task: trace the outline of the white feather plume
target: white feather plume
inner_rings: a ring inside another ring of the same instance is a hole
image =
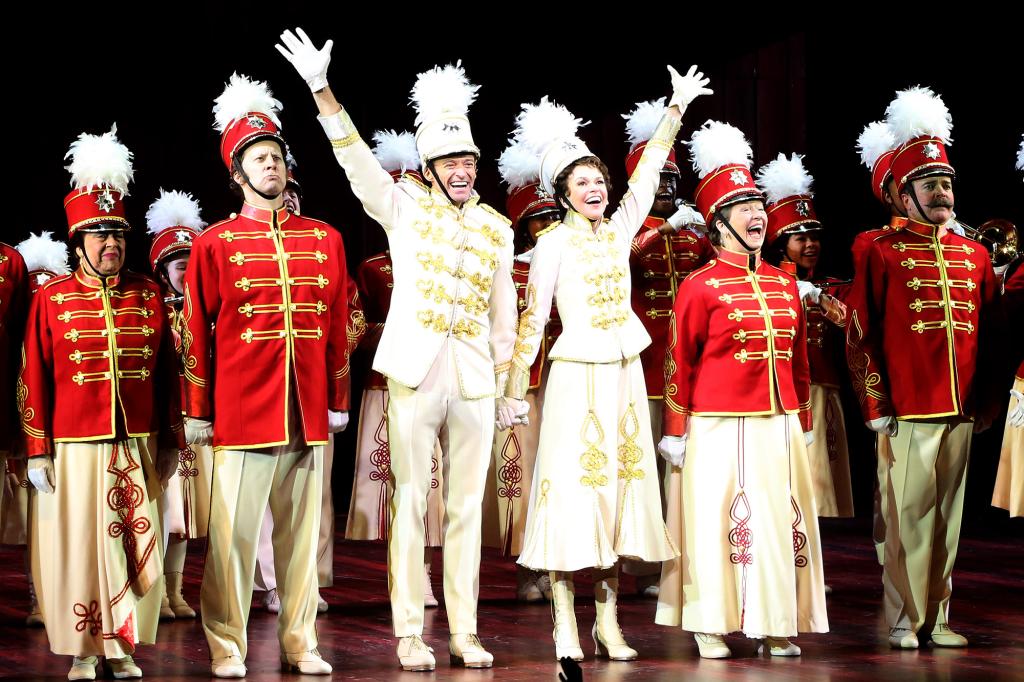
[[[524,145],[513,139],[499,157],[498,162],[498,169],[501,176],[507,185],[510,191],[528,184],[538,182],[540,170],[539,165],[540,160],[539,156]]]
[[[514,139],[530,151],[539,156],[552,141],[575,137],[579,128],[589,124],[574,116],[567,108],[550,101],[545,95],[538,104],[522,104],[522,110],[516,119],[516,128],[514,132]]]
[[[65,242],[52,239],[52,231],[42,231],[39,235],[33,234],[15,246],[23,258],[28,271],[45,270],[60,276],[70,272],[68,260],[68,247]]]
[[[167,191],[161,188],[159,197],[150,205],[146,213],[147,229],[150,234],[155,235],[170,227],[183,226],[192,228],[198,231],[203,229],[208,224],[201,219],[199,203],[191,194],[175,190]]]
[[[273,97],[267,82],[254,81],[243,75],[233,73],[222,94],[217,97],[213,109],[215,128],[218,132],[223,132],[231,122],[251,112],[259,112],[267,115],[279,129],[281,125],[278,114],[283,108],[282,102]]]
[[[701,177],[724,165],[737,164],[750,168],[753,152],[742,131],[727,123],[710,120],[692,134],[690,141],[685,143],[690,147],[694,171]]]
[[[1017,156],[1016,168],[1019,170],[1024,171],[1024,134],[1022,134],[1022,139],[1021,144],[1018,151]]]
[[[426,121],[430,121],[446,113],[461,114],[465,115],[475,99],[480,86],[470,83],[459,60],[455,65],[438,66],[419,74],[411,92],[410,99],[417,113],[415,121],[417,126]]]
[[[938,137],[946,146],[951,143],[952,118],[948,109],[940,97],[927,87],[915,86],[899,92],[886,109],[887,122],[894,135],[896,145],[902,145],[915,138],[922,136]]]
[[[757,184],[765,192],[769,204],[773,204],[783,199],[796,195],[810,195],[813,179],[805,168],[802,162],[803,156],[795,153],[788,158],[780,153],[776,159],[760,167],[756,176]]]
[[[651,139],[667,109],[665,97],[659,99],[638,103],[632,112],[622,115],[626,122],[627,139],[633,146]]]
[[[64,158],[71,158],[71,164],[65,167],[71,174],[71,184],[77,189],[90,189],[94,187],[109,187],[127,197],[129,184],[133,179],[132,153],[117,138],[116,123],[109,132],[99,135],[83,133],[72,143]]]
[[[286,167],[288,171],[295,173],[297,169],[297,162],[295,158],[290,149],[286,149],[285,154]]]
[[[876,121],[867,125],[857,139],[857,150],[860,155],[862,162],[869,170],[873,170],[878,159],[885,153],[896,147],[895,138],[891,129],[885,121]]]
[[[420,157],[417,150],[415,136],[409,131],[398,132],[391,130],[381,130],[375,132],[372,137],[375,145],[372,151],[383,168],[389,172],[404,172],[410,170],[418,170],[420,166]]]

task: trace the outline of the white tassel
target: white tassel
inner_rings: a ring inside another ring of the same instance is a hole
[[[278,114],[283,107],[281,102],[273,97],[267,83],[250,80],[247,76],[233,73],[222,94],[216,98],[213,109],[215,128],[218,132],[223,132],[231,122],[251,112],[264,113],[279,129],[281,125]]]
[[[418,170],[420,165],[420,158],[416,146],[415,136],[410,132],[397,132],[393,130],[381,130],[374,133],[372,138],[375,143],[373,153],[383,168],[389,172],[399,172],[403,173],[409,170]]]
[[[127,197],[129,184],[133,179],[132,153],[116,137],[117,128],[115,123],[109,132],[99,136],[83,133],[72,143],[64,158],[71,158],[71,163],[66,168],[71,174],[73,188],[87,190],[97,187],[108,187]]]
[[[895,138],[892,131],[884,121],[876,121],[867,125],[857,139],[857,150],[860,155],[862,163],[869,169],[873,171],[875,164],[882,155],[896,147]]]
[[[627,138],[633,147],[642,142],[650,140],[667,110],[665,97],[656,100],[638,103],[633,111],[622,116],[626,121]]]
[[[33,234],[15,246],[23,258],[28,271],[43,270],[59,275],[67,274],[70,270],[68,259],[68,247],[65,242],[53,240],[51,231],[42,231],[39,235]]]
[[[686,143],[690,148],[694,171],[702,177],[725,165],[738,164],[750,168],[753,154],[752,149],[741,131],[730,124],[709,120],[692,134],[690,141]]]
[[[902,145],[913,139],[923,136],[936,137],[948,146],[951,142],[952,118],[948,109],[940,97],[927,87],[916,86],[899,92],[886,110],[887,122],[893,132],[896,145]]]
[[[146,213],[147,229],[150,234],[155,235],[170,227],[181,226],[189,227],[198,231],[203,229],[207,224],[200,218],[200,208],[198,202],[188,193],[174,190],[166,191],[161,188],[159,197],[151,204]]]
[[[455,65],[438,66],[419,74],[411,92],[410,98],[417,113],[415,122],[417,126],[426,121],[431,121],[446,113],[465,115],[475,99],[480,86],[471,84],[459,60]]]
[[[811,186],[813,179],[806,170],[802,162],[803,156],[795,153],[789,158],[780,153],[776,159],[764,165],[759,169],[756,177],[757,183],[765,193],[769,204],[774,204],[790,196],[811,194]]]

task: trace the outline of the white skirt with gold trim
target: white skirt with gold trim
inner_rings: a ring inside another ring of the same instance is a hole
[[[518,563],[535,570],[570,571],[593,567],[610,568],[620,557],[659,562],[679,554],[667,533],[662,515],[659,486],[644,377],[638,356],[620,363],[598,364],[553,360],[549,372],[524,542]]]
[[[997,473],[992,500],[992,505],[1009,511],[1011,517],[1024,516],[1024,429],[1011,426],[1008,420],[1005,425]],[[1024,378],[1015,378],[1014,389],[1024,393]],[[1017,404],[1017,399],[1011,396],[1008,411],[1014,409]]]
[[[390,507],[393,485],[391,474],[387,416],[388,390],[367,389],[362,392],[353,483],[345,534],[347,540],[387,540],[391,518]],[[425,520],[426,546],[441,547],[444,513],[442,456],[440,444],[436,444],[432,461],[432,477],[427,502],[427,512]]]
[[[800,632],[826,632],[828,628],[817,516],[803,436],[796,415],[779,415],[768,417],[690,417],[685,462],[670,473],[668,527],[683,549],[681,558],[664,564],[656,622],[696,632],[722,634],[739,631],[751,637],[791,637]]]
[[[807,450],[818,517],[852,517],[854,513],[849,461],[847,434],[838,389],[811,383],[810,390],[814,440]]]
[[[160,511],[165,533],[183,536],[189,539],[206,537],[208,529],[213,467],[213,450],[211,446],[189,445],[187,449],[179,454],[179,465],[170,479],[159,501]]]
[[[136,438],[114,443],[56,443],[55,448],[55,493],[33,495],[30,513],[32,574],[52,653],[64,655],[122,657],[133,652],[137,643],[153,643],[158,622],[163,566],[157,500],[160,492],[151,456],[155,454],[154,441]]]

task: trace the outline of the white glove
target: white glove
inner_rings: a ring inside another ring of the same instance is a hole
[[[797,280],[797,287],[801,300],[807,300],[813,304],[818,304],[822,293],[822,290],[809,281]]]
[[[815,439],[814,438],[813,431],[804,432],[805,443],[806,447],[812,445]]]
[[[190,445],[195,445],[206,446],[212,444],[213,434],[213,427],[211,422],[201,419],[186,417],[184,421],[185,434],[186,442]]]
[[[712,90],[706,87],[710,81],[702,72],[697,72],[696,64],[691,67],[685,76],[681,76],[678,71],[669,64],[668,68],[671,77],[673,93],[668,106],[677,106],[681,113],[685,111],[688,105],[697,97],[704,94],[713,94]]]
[[[506,430],[517,424],[528,425],[529,421],[528,417],[529,405],[526,401],[508,397],[502,397],[497,400],[495,405],[496,417],[496,427],[500,430]]]
[[[44,493],[53,493],[55,489],[55,474],[54,470],[53,457],[49,455],[39,456],[29,458],[28,463],[27,475],[29,480],[38,491]]]
[[[882,417],[865,422],[869,429],[877,433],[887,435],[891,437],[895,436],[897,433],[898,424],[895,418],[889,416]]]
[[[684,203],[679,205],[678,209],[672,216],[668,218],[667,222],[677,231],[688,225],[694,224],[704,226],[705,222],[701,215],[691,207]]]
[[[687,434],[682,436],[663,436],[658,445],[658,451],[664,459],[674,467],[682,467],[685,461],[685,457]]]
[[[336,411],[328,410],[328,430],[330,434],[338,433],[345,430],[349,423],[349,413],[346,411]]]
[[[1018,391],[1010,389],[1010,395],[1017,399],[1017,404],[1008,414],[1008,423],[1015,428],[1024,428],[1024,394]]]
[[[285,46],[276,43],[275,48],[289,61],[314,93],[328,87],[327,72],[331,57],[331,51],[333,47],[333,40],[328,40],[320,50],[316,49],[311,40],[301,28],[295,28],[295,35],[289,30],[285,30],[280,37]]]

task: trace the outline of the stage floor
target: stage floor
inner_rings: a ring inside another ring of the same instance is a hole
[[[594,615],[589,576],[577,579],[577,614],[586,661],[582,665],[585,680],[803,680],[981,680],[1024,679],[1024,546],[1020,532],[1024,525],[1013,523],[1011,534],[974,540],[965,532],[955,573],[951,624],[972,642],[967,650],[924,649],[910,653],[889,650],[881,617],[881,585],[866,520],[824,522],[826,581],[835,589],[829,600],[830,634],[799,636],[803,657],[788,659],[757,657],[754,641],[729,637],[736,658],[722,661],[700,660],[691,635],[653,624],[655,601],[634,596],[623,597],[619,610],[625,637],[640,653],[640,661],[619,664],[595,659],[589,633]],[[397,668],[386,589],[385,552],[381,543],[337,542],[334,587],[322,591],[331,609],[317,620],[321,655],[335,667],[335,680],[511,680],[557,680],[548,605],[520,605],[514,600],[515,572],[513,563],[485,549],[481,582],[478,631],[497,662],[491,670],[475,671],[451,668],[446,654],[447,624],[442,608],[428,610],[424,638],[434,648],[438,663],[435,673],[405,673]],[[22,548],[0,548],[0,637],[6,644],[0,650],[0,678],[29,680],[64,679],[71,659],[50,655],[44,630],[22,626],[27,604]],[[162,623],[156,646],[141,648],[137,658],[147,679],[177,680],[209,677],[207,646],[199,620]],[[255,603],[249,621],[248,681],[300,678],[280,673],[275,617]],[[203,543],[197,541],[190,546],[186,567],[186,599],[198,609]],[[439,552],[434,559],[434,592],[441,597]],[[633,581],[623,578],[623,592],[632,592]]]

